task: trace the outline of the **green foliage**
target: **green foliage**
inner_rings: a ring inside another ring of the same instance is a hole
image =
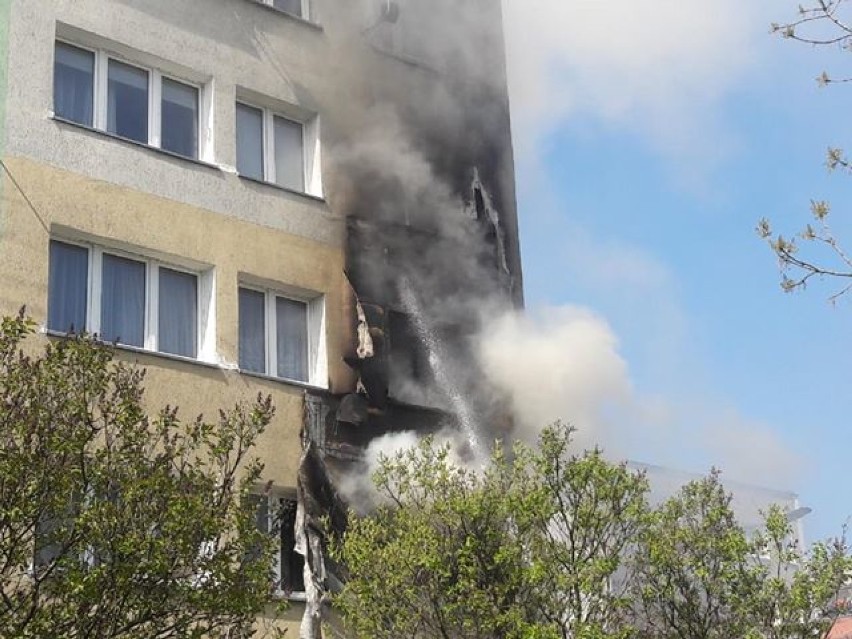
[[[545,431],[538,452],[517,444],[509,457],[496,447],[489,466],[482,470],[461,469],[450,462],[447,448],[436,448],[428,438],[417,448],[387,460],[375,478],[377,489],[387,503],[368,518],[355,519],[335,554],[348,567],[349,579],[337,603],[354,635],[365,638],[440,637],[457,639],[514,638],[534,639],[623,637],[628,635],[613,626],[623,603],[617,592],[606,587],[620,566],[622,553],[645,513],[645,481],[622,466],[610,465],[597,450],[578,456],[568,454],[570,429],[558,426]]]
[[[637,574],[632,587],[635,596],[633,618],[641,639],[729,639],[734,636],[749,639],[800,639],[825,637],[839,611],[833,607],[852,569],[847,547],[843,541],[816,544],[808,553],[802,552],[786,513],[774,505],[765,516],[765,525],[750,538],[735,519],[731,507],[731,498],[720,482],[718,473],[714,471],[707,478],[687,484],[680,492],[654,511],[631,559]]]
[[[33,331],[33,323],[21,317],[3,319],[0,334],[0,633],[0,637],[139,638],[250,636],[256,615],[268,598],[270,539],[255,530],[253,509],[244,497],[261,472],[261,465],[247,455],[274,413],[269,398],[222,413],[216,422],[180,422],[176,409],[167,407],[151,418],[142,406],[144,371],[113,361],[109,350],[84,337],[52,341],[38,355],[26,340]]]
[[[749,537],[736,520],[717,472],[683,487],[681,491],[652,510],[647,504],[648,487],[645,477],[604,459],[600,451],[571,452],[571,430],[558,424],[545,430],[536,450],[517,444],[509,456],[496,447],[487,469],[463,469],[453,463],[447,449],[426,438],[418,447],[386,460],[374,479],[383,505],[367,518],[352,516],[346,536],[332,545],[332,555],[349,570],[345,588],[335,601],[351,636],[359,638],[466,639],[799,639],[824,637],[838,611],[832,607],[852,570],[847,548],[843,542],[816,544],[809,553],[801,552],[785,513],[775,507],[767,513],[765,526]]]

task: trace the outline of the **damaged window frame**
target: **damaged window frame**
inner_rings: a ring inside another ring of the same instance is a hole
[[[288,291],[281,287],[271,287],[249,281],[240,281],[238,288],[238,307],[242,291],[263,294],[263,353],[264,369],[260,371],[244,366],[243,351],[244,347],[242,331],[238,329],[238,359],[240,371],[244,373],[259,375],[287,382],[307,385],[319,388],[327,388],[328,383],[327,366],[325,359],[326,348],[325,339],[325,295],[321,293],[311,293],[304,291]],[[304,379],[280,375],[278,368],[278,331],[277,298],[303,304],[306,310],[305,326],[306,356]],[[242,328],[243,320],[238,310],[238,325]]]
[[[248,497],[255,503],[255,524],[259,531],[277,538],[277,548],[271,568],[275,596],[304,602],[306,596],[304,577],[304,557],[295,550],[296,540],[295,526],[298,503],[295,489],[274,488],[266,490],[257,487]],[[292,510],[292,528],[289,536],[285,536],[285,529],[282,525],[282,515],[285,505]],[[282,583],[286,579],[285,568],[289,568],[289,584]],[[285,567],[285,556],[290,565]],[[265,509],[260,508],[265,503]]]
[[[242,178],[258,182],[290,192],[322,199],[323,195],[320,165],[319,116],[298,106],[259,96],[250,91],[238,89],[235,104],[235,167],[238,175]],[[281,120],[291,125],[297,125],[300,129],[301,185],[293,185],[279,184],[276,163],[276,120]],[[250,175],[240,170],[240,153],[239,110],[241,108],[259,112],[261,121],[260,142],[261,148],[257,150],[252,149],[253,154],[259,152],[261,162],[260,175]]]

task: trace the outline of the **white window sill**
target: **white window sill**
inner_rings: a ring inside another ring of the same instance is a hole
[[[319,23],[307,18],[294,14],[264,3],[259,0],[249,0],[254,4],[258,5],[263,8],[302,24],[313,29],[320,31],[324,30],[323,26]]]
[[[314,195],[306,192],[288,188],[277,184],[276,183],[247,176],[237,173],[238,177],[242,180],[259,185],[267,187],[312,200],[316,202],[325,204],[326,200],[321,196]]]
[[[202,366],[207,368],[225,370],[233,370],[220,364],[206,360],[164,352],[151,350],[140,347],[118,343],[114,343],[98,340],[98,343],[110,349],[151,356],[173,361]],[[63,332],[45,328],[43,332],[51,338],[66,339],[75,337]]]
[[[280,378],[265,374],[234,368],[234,367],[199,359],[157,351],[119,343],[98,342],[111,349],[184,363],[222,371],[236,371],[243,375],[302,389],[322,393],[328,393],[328,389],[322,386],[285,378]],[[43,328],[42,332],[51,338],[62,339],[67,339],[75,337],[57,330]]]
[[[272,595],[273,599],[278,600],[288,601],[295,602],[307,602],[307,592],[292,592],[288,593],[284,591],[280,590],[276,590]]]
[[[240,374],[247,376],[274,382],[282,383],[291,386],[307,390],[325,392],[328,388],[318,385],[291,379],[273,376],[268,374],[255,372],[242,369],[238,369]]]
[[[121,136],[83,124],[63,118],[54,114],[50,118],[59,124],[73,127],[100,136],[111,139],[176,159],[182,161],[218,171],[222,171],[220,167],[205,161],[175,153],[168,150]]]

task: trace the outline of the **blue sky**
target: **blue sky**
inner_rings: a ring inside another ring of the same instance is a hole
[[[557,341],[550,351],[564,369],[553,384],[589,384],[582,398],[554,400],[549,416],[567,419],[620,455],[700,472],[716,464],[730,477],[799,492],[802,503],[815,509],[805,522],[809,539],[836,534],[852,510],[846,483],[852,395],[848,390],[852,328],[852,298],[830,306],[831,283],[811,285],[804,293],[783,294],[774,257],[753,231],[759,217],[770,217],[775,228],[789,234],[807,223],[810,198],[831,200],[833,229],[852,247],[852,177],[828,173],[824,165],[825,148],[846,143],[852,86],[818,89],[815,79],[824,68],[852,71],[852,60],[769,36],[769,23],[793,16],[797,5],[770,0],[695,2],[669,0],[506,0],[510,79],[526,300],[532,324]],[[597,331],[584,338],[578,318]]]

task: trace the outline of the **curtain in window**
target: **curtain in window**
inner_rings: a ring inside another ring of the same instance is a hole
[[[261,292],[239,288],[239,367],[244,370],[262,373],[266,373],[265,305],[265,294]]]
[[[237,165],[238,172],[244,176],[260,180],[264,179],[263,150],[263,136],[262,113],[260,109],[237,103],[236,108],[236,123]]]
[[[303,302],[276,296],[277,376],[300,381],[308,381],[307,305]]]
[[[198,89],[164,77],[162,83],[161,140],[161,147],[178,154],[195,159],[198,154]]]
[[[158,333],[158,351],[169,353],[195,358],[197,354],[197,327],[198,323],[197,312],[197,277],[191,274],[160,267],[159,272]]]
[[[303,124],[276,116],[274,120],[275,182],[284,187],[299,191],[304,191],[304,162],[303,139]]]
[[[49,247],[48,316],[48,329],[64,332],[83,332],[86,328],[86,317],[88,278],[88,249],[51,239]]]
[[[142,69],[113,60],[109,60],[108,67],[108,131],[117,135],[144,143],[148,143],[148,72]]]
[[[273,6],[276,8],[294,15],[302,17],[302,0],[273,0]]]
[[[55,48],[54,87],[54,112],[58,117],[88,126],[93,126],[93,91],[94,53],[62,43],[57,42]]]
[[[109,254],[103,254],[101,312],[101,338],[106,341],[114,341],[124,344],[141,347],[144,345],[144,328],[146,265],[141,262]]]

